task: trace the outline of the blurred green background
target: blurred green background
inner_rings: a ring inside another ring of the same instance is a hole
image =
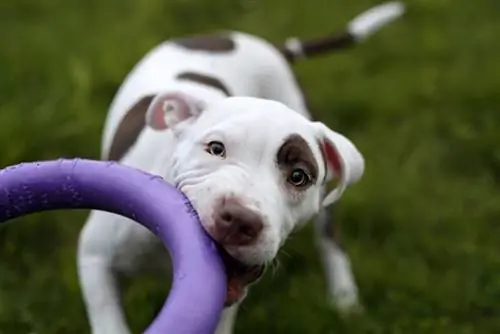
[[[328,306],[320,263],[312,241],[311,225],[293,236],[280,257],[280,269],[273,275],[269,271],[262,283],[254,288],[239,315],[237,334],[271,333],[454,333],[500,333],[500,191],[500,115],[497,110],[500,103],[500,3],[496,0],[411,0],[405,17],[389,26],[353,50],[296,64],[296,70],[315,108],[320,110],[324,121],[353,140],[365,155],[367,164],[364,180],[348,191],[336,213],[342,224],[345,247],[351,256],[366,312],[363,316],[343,319]],[[24,161],[76,156],[98,158],[101,127],[110,101],[127,72],[154,45],[172,36],[229,28],[240,29],[279,42],[289,36],[314,37],[340,29],[352,17],[380,1],[368,0],[53,0],[1,0],[0,5],[0,167]],[[87,212],[57,212],[29,216],[0,229],[0,333],[25,333],[48,334],[89,332],[75,270],[75,244]],[[124,300],[131,325],[137,333],[146,326],[167,295],[166,281],[149,277],[133,280]]]

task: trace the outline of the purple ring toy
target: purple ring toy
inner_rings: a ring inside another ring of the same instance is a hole
[[[226,290],[226,278],[222,262],[214,244],[202,228],[197,214],[186,197],[174,187],[166,183],[160,178],[135,169],[114,163],[79,159],[63,160],[25,163],[6,168],[0,171],[0,222],[32,213],[57,209],[95,209],[115,213],[129,218],[141,223],[159,237],[170,252],[173,268],[173,284],[168,298],[158,316],[146,330],[146,334],[214,334],[223,306]]]

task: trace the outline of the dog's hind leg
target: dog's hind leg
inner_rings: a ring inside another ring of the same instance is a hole
[[[226,307],[222,313],[221,318],[217,327],[215,334],[232,334],[234,330],[234,326],[236,319],[238,311],[239,305],[237,304],[227,308]]]
[[[352,270],[349,257],[345,251],[341,248],[338,222],[333,222],[333,205],[321,208],[315,220],[315,232],[314,236],[316,246],[320,254],[325,274],[329,297],[337,309],[342,312],[350,312],[355,310],[359,310],[360,306],[358,298],[358,291]]]

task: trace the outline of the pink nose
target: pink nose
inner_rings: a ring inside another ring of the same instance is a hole
[[[256,213],[244,207],[240,204],[230,201],[225,201],[218,211],[214,214],[215,226],[213,237],[222,245],[227,246],[241,246],[248,245],[255,241],[259,236],[263,228],[263,223],[261,217]]]

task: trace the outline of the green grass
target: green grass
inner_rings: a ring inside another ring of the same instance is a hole
[[[284,248],[288,256],[281,256],[281,268],[273,278],[269,273],[246,300],[237,325],[238,334],[271,333],[374,333],[500,333],[500,150],[498,144],[500,137],[500,79],[499,8],[496,0],[411,0],[407,16],[354,50],[297,64],[296,70],[324,121],[356,141],[367,160],[365,179],[346,194],[336,216],[343,226],[344,243],[351,256],[366,311],[364,316],[343,320],[327,305],[321,268],[312,241],[311,225],[295,235]],[[140,1],[118,0],[4,0],[0,2],[0,166],[26,161],[76,156],[98,158],[101,125],[112,97],[128,70],[155,44],[171,36],[223,28],[241,29],[278,42],[290,35],[315,36],[340,28],[349,18],[378,1],[302,0],[159,0]],[[29,216],[0,229],[0,333],[85,333],[89,331],[80,294],[75,267],[75,242],[86,212],[57,212]],[[167,294],[163,280],[143,278],[133,281],[125,300],[130,323],[137,333],[148,323]]]

